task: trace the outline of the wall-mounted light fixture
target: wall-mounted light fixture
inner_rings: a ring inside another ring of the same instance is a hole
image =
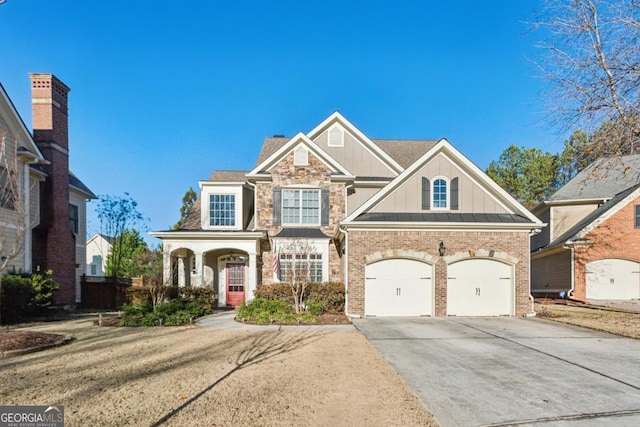
[[[447,248],[446,247],[443,242],[442,240],[439,244],[439,255],[441,256],[445,256]]]

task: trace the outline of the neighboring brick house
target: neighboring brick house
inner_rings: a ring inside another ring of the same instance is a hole
[[[252,298],[256,288],[280,281],[299,263],[304,263],[312,281],[343,281],[347,295],[346,314],[354,316],[524,315],[533,312],[529,286],[529,234],[545,226],[445,140],[371,140],[338,113],[334,113],[307,134],[299,133],[292,138],[276,137],[265,139],[255,167],[249,171],[214,171],[208,181],[200,181],[201,194],[181,229],[150,233],[162,239],[165,250],[165,277],[182,286],[213,286],[221,305],[235,305]],[[306,243],[311,250],[297,254],[295,248],[300,241]]]
[[[25,217],[24,250],[17,267],[22,271],[31,272],[38,268],[45,270],[51,269],[55,280],[60,284],[60,289],[56,292],[55,301],[58,305],[73,305],[80,302],[80,279],[85,267],[86,217],[86,200],[97,198],[78,178],[69,171],[69,151],[67,97],[69,88],[51,74],[30,74],[32,94],[33,126],[33,136],[29,133],[5,92],[1,89],[0,105],[4,118],[0,123],[0,127],[9,123],[9,132],[16,140],[19,157],[24,160],[22,165],[28,165],[29,183],[28,197],[20,197],[29,203],[29,215]],[[20,191],[27,185],[26,180]]]
[[[640,154],[600,160],[591,165],[575,177],[546,201],[535,207],[532,212],[550,225],[532,238],[532,294],[542,297],[556,297],[561,294],[581,300],[615,299],[619,300],[640,299]]]

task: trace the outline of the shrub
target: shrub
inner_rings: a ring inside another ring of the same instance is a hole
[[[313,283],[309,284],[304,300],[307,308],[312,314],[319,315],[323,313],[340,314],[344,312],[345,300],[345,293],[344,284],[340,282],[328,282],[324,283]],[[294,301],[290,283],[275,283],[273,284],[259,286],[254,294],[256,298],[281,301],[292,305]]]
[[[215,294],[214,290],[212,288],[200,287],[184,287],[179,289],[179,298],[184,301],[193,302],[199,304],[203,308],[205,313],[210,313],[216,305]]]
[[[38,269],[38,272],[31,275],[30,281],[34,292],[34,296],[32,300],[31,307],[35,314],[39,314],[46,310],[49,307],[53,305],[55,292],[59,289],[59,284],[53,279],[51,269],[41,274]]]
[[[27,315],[27,308],[35,296],[35,292],[31,285],[29,277],[23,277],[19,275],[7,275],[2,277],[2,294],[1,298],[2,324],[11,323],[16,323],[24,319]]]
[[[151,305],[151,297],[150,292],[148,287],[136,287],[132,286],[125,289],[125,301],[127,304],[131,304],[146,301]]]
[[[147,300],[142,301],[131,304],[124,304],[122,308],[123,314],[126,316],[143,316],[152,311],[151,303]]]
[[[273,300],[278,300],[284,302],[288,304],[293,304],[294,300],[290,284],[286,283],[274,283],[267,285],[262,285],[258,286],[256,291],[254,295],[256,299],[257,298]]]
[[[325,283],[312,283],[309,288],[308,302],[309,301],[322,303],[322,312],[334,314],[340,314],[344,312],[345,302],[345,291],[344,284],[340,282],[329,282]]]
[[[248,304],[241,304],[238,310],[237,319],[241,321],[251,321],[260,324],[271,323],[272,321],[285,322],[290,322],[295,320],[293,313],[292,306],[285,302],[277,300],[270,300],[262,298],[256,298]]]

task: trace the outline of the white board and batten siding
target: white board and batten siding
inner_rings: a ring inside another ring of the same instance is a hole
[[[433,316],[433,265],[416,260],[406,259],[386,259],[365,266],[365,316],[387,317],[394,316]]]
[[[447,281],[447,316],[512,316],[514,311],[514,276],[512,266],[498,261],[487,259],[471,259],[457,262],[448,266]]]
[[[623,300],[640,299],[640,263],[633,261],[621,259],[613,259],[609,258],[590,262],[586,266],[586,299],[618,300]]]

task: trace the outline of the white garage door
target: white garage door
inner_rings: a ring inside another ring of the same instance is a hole
[[[432,265],[415,260],[401,259],[388,259],[365,266],[365,316],[431,316],[433,311]]]
[[[618,299],[623,300],[636,299],[640,299],[640,266],[638,262],[619,259],[604,259],[587,263],[586,273],[586,295],[587,299]]]
[[[513,281],[512,267],[506,264],[497,261],[484,259],[472,259],[458,262],[448,266],[447,291],[447,315],[466,316],[490,316],[513,315]]]

